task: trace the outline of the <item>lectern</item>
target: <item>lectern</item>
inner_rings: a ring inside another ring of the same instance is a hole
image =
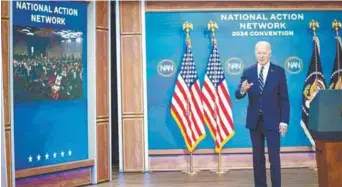
[[[316,160],[318,172],[318,179],[320,187],[342,187],[342,90],[320,90],[313,100],[310,105],[310,110],[309,117],[308,128],[312,136],[315,141],[316,147]]]

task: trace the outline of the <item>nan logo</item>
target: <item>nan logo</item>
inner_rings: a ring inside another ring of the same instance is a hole
[[[230,75],[236,75],[240,74],[243,70],[244,68],[244,64],[242,60],[236,57],[232,57],[227,60],[225,64],[226,70]]]
[[[290,56],[292,57],[288,57],[285,61],[285,68],[289,73],[293,74],[297,74],[301,72],[303,68],[303,62],[300,58],[295,56]]]
[[[169,77],[173,75],[176,71],[176,67],[174,62],[172,60],[168,59],[163,59],[165,60],[160,61],[157,66],[157,71],[159,75],[165,77]]]

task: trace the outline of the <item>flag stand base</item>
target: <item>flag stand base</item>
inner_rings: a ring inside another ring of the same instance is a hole
[[[193,156],[191,151],[190,154],[190,171],[182,171],[182,173],[189,175],[195,175],[198,173],[194,171],[193,170]]]
[[[216,174],[221,175],[222,175],[228,172],[229,170],[224,171],[220,170],[222,171],[214,171]]]
[[[317,167],[313,166],[307,168],[311,169],[309,170],[317,171]]]
[[[217,170],[213,170],[211,171],[217,174],[220,175],[227,173],[229,170],[223,170],[221,164],[221,153],[222,152],[218,153],[218,169]]]
[[[198,173],[194,171],[182,171],[182,173],[189,175],[196,175]]]

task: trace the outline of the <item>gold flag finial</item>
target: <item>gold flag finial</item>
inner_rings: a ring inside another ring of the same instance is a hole
[[[191,47],[190,32],[190,30],[194,29],[193,28],[193,24],[187,21],[186,20],[183,24],[183,30],[185,30],[186,34],[186,40],[188,47]]]
[[[335,19],[334,20],[332,23],[332,28],[335,29],[336,33],[337,37],[338,36],[338,32],[342,26],[341,22],[340,22]]]
[[[210,21],[209,20],[208,26],[208,30],[212,32],[212,41],[215,45],[217,42],[215,35],[215,29],[218,29],[218,26],[216,22]]]
[[[318,27],[319,29],[319,22],[314,20],[315,19],[312,19],[309,24],[310,29],[314,32],[314,36],[316,36],[316,31]]]

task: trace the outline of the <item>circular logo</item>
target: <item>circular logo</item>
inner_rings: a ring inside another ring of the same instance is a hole
[[[228,72],[228,74],[232,75],[236,75],[240,74],[243,70],[244,69],[244,65],[243,61],[240,58],[234,57],[230,58],[225,62],[226,71]]]
[[[157,71],[159,75],[165,77],[169,77],[173,75],[176,71],[176,67],[175,63],[172,60],[168,59],[163,59],[165,60],[161,60],[158,64],[157,67]]]
[[[300,58],[295,56],[290,56],[292,57],[288,57],[285,61],[285,68],[289,73],[293,74],[297,74],[301,72],[303,68],[303,62]]]

